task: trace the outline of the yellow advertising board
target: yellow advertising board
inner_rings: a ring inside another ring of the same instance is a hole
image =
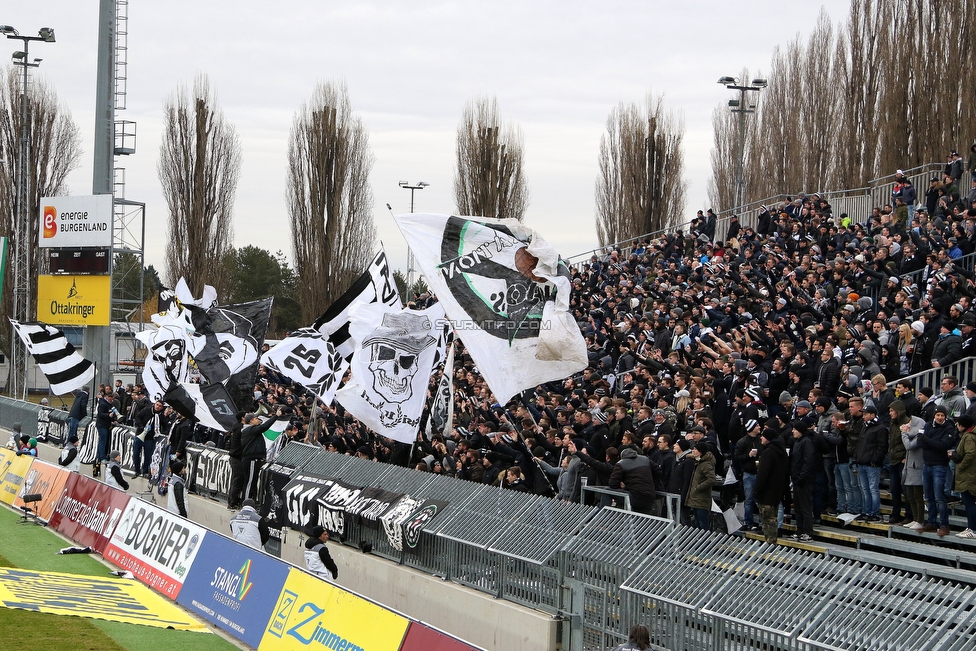
[[[0,449],[0,501],[12,505],[20,493],[24,480],[35,457],[28,455],[17,456],[14,451],[7,449]]]
[[[54,325],[108,326],[110,322],[111,277],[107,275],[39,275],[38,280],[38,294],[37,317],[38,321]]]
[[[133,580],[116,579],[48,572],[40,572],[0,566],[0,604],[7,607],[61,615],[72,615],[163,628],[201,632],[208,632],[207,626],[147,587]]]
[[[291,650],[305,648],[314,651],[342,649],[350,651],[398,651],[409,623],[406,618],[302,571],[291,569],[260,644],[262,650]]]

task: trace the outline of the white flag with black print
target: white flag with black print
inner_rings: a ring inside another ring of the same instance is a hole
[[[377,303],[398,308],[402,307],[398,291],[384,251],[382,247],[365,272],[355,281],[351,287],[330,306],[326,312],[315,321],[312,327],[323,334],[344,359],[349,360],[353,354],[354,344],[350,336],[349,327],[350,310],[353,305]]]
[[[352,379],[336,393],[336,398],[350,413],[378,434],[409,445],[416,440],[436,351],[438,325],[444,318],[444,312],[439,303],[423,311],[406,310],[377,303],[353,306],[350,311],[350,334],[356,344],[351,364]]]
[[[498,401],[503,404],[519,391],[573,375],[587,366],[586,348],[582,334],[569,309],[572,287],[568,267],[555,250],[536,232],[513,219],[498,220],[485,218],[424,214],[394,216],[429,285]]]
[[[425,434],[428,441],[432,439],[433,435],[438,433],[449,434],[453,421],[453,389],[454,355],[455,347],[453,341],[449,345],[447,356],[444,366],[442,375],[437,388],[430,411]]]
[[[63,395],[91,383],[95,374],[94,364],[80,355],[62,332],[53,326],[38,322],[20,323],[10,319],[10,322],[50,384],[51,392],[56,395]]]
[[[331,404],[348,364],[323,334],[313,328],[304,328],[292,332],[283,340],[262,355],[261,363],[308,389],[327,405]]]
[[[172,385],[188,381],[190,369],[189,358],[195,351],[195,340],[192,336],[193,328],[186,309],[181,308],[174,312],[166,312],[152,315],[152,321],[158,327],[136,333],[136,337],[147,349],[142,378],[149,397],[153,401],[161,400]]]

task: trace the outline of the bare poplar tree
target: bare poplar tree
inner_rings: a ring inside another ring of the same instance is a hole
[[[456,155],[457,164],[454,182],[455,200],[459,214],[497,218],[514,218],[522,221],[528,202],[528,191],[524,175],[522,130],[512,123],[502,124],[496,98],[483,97],[467,103],[457,132]]]
[[[232,246],[232,215],[241,161],[241,146],[235,127],[226,119],[206,76],[201,74],[194,81],[192,93],[182,85],[164,105],[164,130],[157,169],[169,212],[169,237],[166,249],[167,271],[171,284],[183,276],[195,295],[201,295],[204,284],[214,285],[220,296],[226,289],[226,267],[223,260]]]
[[[707,191],[709,205],[717,212],[733,207],[735,199],[736,158],[736,126],[731,114],[723,104],[714,109],[712,115],[713,137],[713,147],[710,153],[711,167],[711,174],[708,180]]]
[[[66,178],[79,164],[81,149],[79,130],[66,107],[59,101],[56,93],[39,77],[34,77],[29,84],[28,107],[31,154],[29,213],[33,226],[30,227],[31,250],[36,251],[38,244],[38,228],[36,222],[41,197],[62,195],[67,191]],[[0,182],[0,235],[13,238],[16,222],[17,181],[22,129],[22,71],[7,68],[0,83]],[[14,275],[9,269],[4,278],[2,313],[6,316],[12,315]],[[3,350],[8,350],[10,328],[0,328],[0,344]],[[32,304],[36,306],[36,282],[31,282]],[[36,264],[31,272],[36,274]]]
[[[676,225],[684,209],[683,157],[681,147],[685,126],[680,116],[665,110],[662,95],[655,98],[649,94],[643,107],[633,104],[620,104],[612,110],[607,120],[607,131],[602,138],[599,158],[600,172],[596,185],[596,219],[598,238],[603,246]]]
[[[823,11],[805,44],[799,38],[773,53],[768,87],[764,92],[747,156],[748,201],[783,193],[864,187],[873,179],[928,163],[942,163],[950,149],[967,151],[976,138],[976,68],[966,64],[976,33],[976,5],[965,3],[949,6],[942,0],[851,0],[847,23],[835,30]],[[717,153],[727,150],[732,133],[724,120],[716,124],[717,151],[713,155],[714,183],[723,183],[727,159]]]
[[[342,294],[362,271],[373,253],[375,234],[372,212],[373,199],[368,179],[375,159],[368,145],[368,134],[359,117],[352,112],[345,83],[330,82],[316,86],[310,101],[295,115],[290,136],[287,197],[295,259],[295,270],[299,279],[302,315],[305,323],[311,322]]]

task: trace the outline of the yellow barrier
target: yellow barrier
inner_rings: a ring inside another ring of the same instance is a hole
[[[0,501],[11,505],[20,493],[24,479],[35,457],[27,455],[17,456],[15,452],[7,449],[0,449]]]

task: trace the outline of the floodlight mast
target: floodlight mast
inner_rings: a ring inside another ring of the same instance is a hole
[[[34,217],[31,213],[31,143],[29,85],[29,70],[40,65],[41,59],[36,58],[32,61],[29,54],[30,42],[55,43],[54,29],[46,27],[40,29],[37,36],[26,36],[10,25],[0,25],[0,31],[7,39],[18,40],[23,43],[23,50],[14,52],[12,56],[13,65],[22,67],[21,90],[21,132],[16,181],[15,227],[12,239],[13,281],[13,300],[12,319],[19,322],[34,321],[31,303],[31,282],[33,277],[32,250],[32,237],[38,230]],[[15,330],[11,329],[10,342],[10,362],[7,387],[9,395],[14,398],[26,399],[28,389],[27,366],[27,352]]]

